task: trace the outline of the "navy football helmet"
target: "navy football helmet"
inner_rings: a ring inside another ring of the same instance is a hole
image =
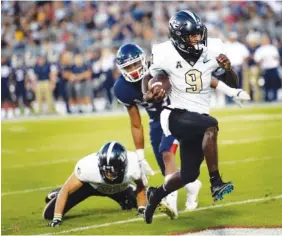
[[[133,44],[127,43],[129,44],[125,44],[120,47],[117,53],[116,60],[116,64],[119,69],[121,73],[127,81],[132,82],[136,82],[142,79],[145,73],[148,69],[146,62],[145,52],[142,48],[135,44]]]
[[[207,29],[197,14],[187,10],[183,10],[178,12],[170,19],[169,24],[169,36],[172,42],[176,48],[186,53],[190,54],[199,55],[203,50],[200,46],[201,43],[207,46]],[[200,35],[201,37],[200,41],[196,45],[192,45],[189,39],[189,35]]]
[[[113,141],[114,142],[109,142],[102,146],[98,153],[98,165],[100,173],[104,181],[109,184],[119,184],[123,181],[127,168],[128,159],[127,158],[127,151],[124,146],[117,142]]]

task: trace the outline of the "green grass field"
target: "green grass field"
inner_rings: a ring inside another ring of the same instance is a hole
[[[135,211],[122,212],[116,203],[106,198],[93,197],[88,199],[73,209],[66,215],[62,226],[57,228],[46,228],[47,222],[42,219],[42,213],[45,195],[56,186],[63,184],[72,171],[77,160],[86,155],[97,150],[105,142],[111,140],[117,140],[123,143],[128,149],[133,150],[133,143],[129,126],[129,120],[127,116],[119,116],[75,117],[34,121],[2,122],[2,129],[2,234],[134,234],[166,234],[226,225],[233,226],[282,226],[282,106],[218,110],[211,113],[219,120],[220,128],[219,143],[220,167],[224,180],[233,180],[236,189],[222,201],[214,204],[210,195],[207,168],[202,164],[200,179],[203,185],[199,198],[199,207],[197,211],[191,212],[183,212],[186,197],[184,190],[180,190],[178,205],[181,212],[177,220],[171,221],[165,216],[158,213],[152,225],[146,225],[142,219],[137,217]],[[143,120],[146,136],[146,156],[153,168],[158,169],[148,138],[148,118],[143,114]],[[158,174],[149,179],[149,185],[160,185],[163,181],[163,177]]]

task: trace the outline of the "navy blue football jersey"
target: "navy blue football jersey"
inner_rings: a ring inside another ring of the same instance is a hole
[[[165,106],[169,104],[169,100],[170,99],[166,98],[162,101],[153,103],[149,103],[145,101],[144,100],[141,85],[142,87],[142,80],[139,81],[134,83],[126,81],[123,76],[120,76],[117,80],[114,86],[114,92],[119,102],[128,107],[138,104],[146,109],[147,112],[151,120],[157,121],[160,120],[160,114],[163,108],[163,106]]]
[[[14,79],[16,83],[21,83],[23,84],[25,80],[26,74],[26,70],[28,70],[24,67],[20,67],[22,68],[13,68],[13,73]]]

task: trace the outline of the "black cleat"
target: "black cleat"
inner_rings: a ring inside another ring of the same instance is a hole
[[[61,188],[56,188],[58,189],[53,190],[50,192],[48,194],[45,198],[45,203],[47,203],[51,201],[51,200],[57,196]]]
[[[211,193],[214,200],[215,201],[224,199],[223,198],[223,196],[230,193],[234,190],[234,186],[232,182],[229,182],[225,183],[221,181],[218,183],[216,183],[211,186]]]
[[[160,203],[162,199],[162,195],[161,197],[159,190],[158,192],[158,188],[153,187],[149,187],[147,190],[146,194],[147,196],[147,203],[144,214],[144,217],[147,224],[151,224],[153,219],[153,215],[157,207]]]

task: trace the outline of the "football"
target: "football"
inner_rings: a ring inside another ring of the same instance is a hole
[[[170,91],[171,87],[170,80],[169,82],[169,77],[164,75],[160,76],[160,75],[156,77],[155,77],[150,80],[149,79],[148,86],[149,90],[150,88],[154,88],[154,91],[161,90],[159,89],[164,89],[166,92],[167,93]]]

